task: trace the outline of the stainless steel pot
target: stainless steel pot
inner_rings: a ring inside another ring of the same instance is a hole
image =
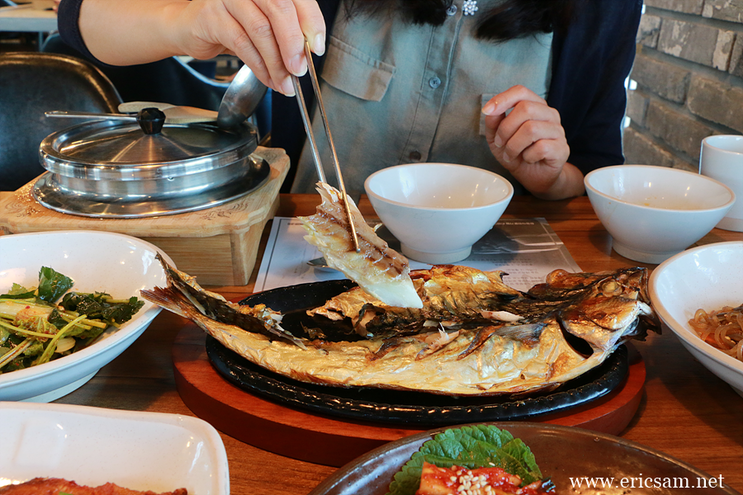
[[[257,146],[257,130],[247,122],[229,129],[222,129],[213,123],[187,124],[169,124],[158,109],[146,109],[141,111],[137,122],[132,123],[113,120],[99,120],[78,125],[50,135],[40,144],[40,160],[47,172],[38,179],[33,188],[34,197],[42,204],[57,211],[86,216],[121,218],[132,218],[181,213],[211,207],[241,196],[260,186],[270,175],[270,166],[263,159],[252,154]]]

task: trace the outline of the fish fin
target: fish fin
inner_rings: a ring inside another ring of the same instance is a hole
[[[197,310],[185,298],[181,292],[169,287],[165,288],[155,287],[152,289],[141,289],[140,294],[143,298],[182,317],[190,319],[196,314]]]

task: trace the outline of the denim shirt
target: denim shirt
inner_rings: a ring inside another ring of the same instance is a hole
[[[463,15],[462,0],[455,0],[443,26],[415,25],[401,19],[399,15],[358,14],[349,19],[342,4],[334,23],[321,76],[322,96],[347,190],[354,199],[362,193],[364,180],[376,170],[403,163],[420,162],[442,162],[463,164],[489,169],[507,177],[516,187],[520,187],[494,158],[486,142],[481,108],[493,96],[517,84],[522,84],[544,98],[549,86],[552,34],[541,34],[503,42],[475,39],[477,15]],[[313,192],[318,177],[307,141],[300,157],[292,192]],[[328,183],[336,185],[329,148],[318,112],[313,117],[313,131],[320,150]],[[488,0],[480,0],[480,11],[489,10]]]

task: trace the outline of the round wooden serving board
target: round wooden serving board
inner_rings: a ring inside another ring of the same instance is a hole
[[[388,442],[425,431],[431,428],[399,427],[337,419],[294,409],[255,396],[231,384],[212,367],[206,353],[204,332],[193,323],[187,322],[176,338],[172,352],[176,385],[182,400],[195,414],[226,434],[256,447],[288,457],[318,464],[340,467],[366,452]],[[621,433],[636,413],[642,397],[646,375],[645,366],[639,353],[629,345],[630,364],[628,377],[619,387],[609,394],[588,404],[557,413],[538,417],[534,421],[569,426],[575,426],[615,435]]]

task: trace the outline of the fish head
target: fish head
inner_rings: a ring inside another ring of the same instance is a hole
[[[648,329],[658,330],[657,318],[647,298],[647,287],[648,273],[646,268],[628,268],[602,277],[597,275],[584,290],[576,294],[575,298],[563,307],[559,313],[559,318],[565,331],[587,341],[593,349],[609,350],[631,337],[644,337]]]

